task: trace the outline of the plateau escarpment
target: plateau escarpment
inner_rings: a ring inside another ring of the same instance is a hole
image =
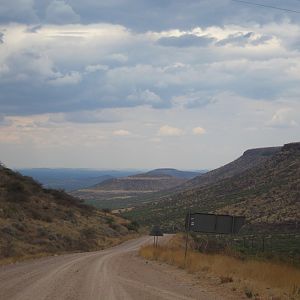
[[[138,207],[125,214],[144,224],[161,224],[168,228],[183,227],[185,215],[189,209],[193,211],[226,213],[236,215],[245,215],[250,226],[264,228],[277,228],[289,230],[299,230],[298,223],[300,219],[300,143],[290,143],[282,147],[247,150],[242,157],[231,163],[187,182],[183,190],[163,197],[142,207]]]

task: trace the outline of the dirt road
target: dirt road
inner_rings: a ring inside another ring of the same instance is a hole
[[[138,257],[136,251],[142,244],[153,241],[148,237],[143,237],[103,251],[65,255],[45,258],[17,264],[0,267],[0,300],[54,300],[58,299],[69,300],[111,300],[120,299],[124,300],[131,299],[136,300],[151,299],[173,300],[180,299],[184,300],[193,299],[227,299],[223,296],[218,296],[214,292],[194,284],[180,277],[175,268],[148,262]]]

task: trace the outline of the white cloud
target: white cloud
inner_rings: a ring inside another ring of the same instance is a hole
[[[48,80],[49,84],[57,86],[70,85],[78,84],[81,80],[82,78],[80,73],[75,71],[76,72],[71,72],[67,74],[59,76],[54,79]]]
[[[165,126],[160,127],[158,133],[159,136],[180,136],[184,134],[184,131],[182,129],[174,127],[172,127],[168,125],[163,125]]]
[[[126,130],[120,129],[121,130],[117,130],[113,131],[113,135],[118,136],[127,136],[131,135],[131,132],[130,132]]]
[[[161,99],[161,97],[155,93],[147,89],[146,90],[138,92],[134,92],[134,93],[127,96],[127,99],[133,102],[143,104],[148,104],[154,106],[161,106],[163,103],[163,99]]]
[[[281,108],[274,113],[271,120],[268,122],[267,123],[268,126],[277,128],[294,127],[298,125],[297,121],[295,120],[298,114],[297,112],[290,108]]]
[[[196,135],[202,135],[206,133],[206,130],[204,128],[200,127],[196,127],[194,128],[193,129],[193,134]]]
[[[106,71],[110,68],[109,67],[105,65],[98,64],[96,65],[90,65],[86,66],[85,71],[89,73],[91,73],[99,71]]]

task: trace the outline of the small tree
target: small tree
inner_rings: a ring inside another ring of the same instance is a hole
[[[111,209],[107,208],[103,208],[102,211],[104,212],[105,216],[109,213],[111,213]]]
[[[133,221],[132,222],[126,225],[126,226],[128,229],[129,230],[135,231],[137,232],[139,230],[140,226],[138,223],[139,222]]]

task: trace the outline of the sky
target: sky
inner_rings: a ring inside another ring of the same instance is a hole
[[[250,2],[298,11],[294,13],[228,0],[191,0],[187,1],[165,0],[84,0],[0,0],[0,160],[9,167],[60,167],[112,169],[135,168],[151,169],[161,167],[172,167],[182,169],[211,169],[228,163],[250,148],[276,146],[300,140],[300,0],[250,0]]]

